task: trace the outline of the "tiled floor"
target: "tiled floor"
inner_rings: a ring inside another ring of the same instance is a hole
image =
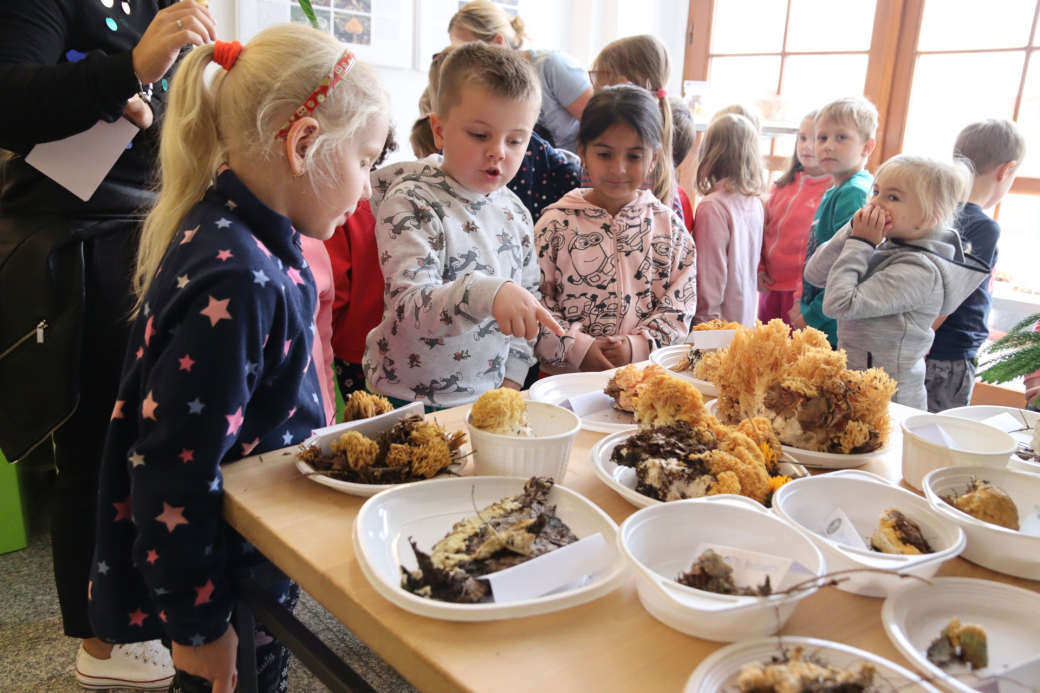
[[[82,693],[74,678],[74,663],[78,642],[64,636],[52,573],[50,540],[46,529],[45,512],[37,510],[30,519],[30,541],[27,549],[0,556],[0,690],[4,693]],[[306,594],[302,594],[295,613],[300,620],[379,691],[389,693],[410,693],[415,690],[384,662],[360,642],[332,616]],[[294,659],[292,664],[289,689],[291,693],[324,693],[327,689]],[[32,483],[29,501],[38,509],[48,503],[46,482]]]

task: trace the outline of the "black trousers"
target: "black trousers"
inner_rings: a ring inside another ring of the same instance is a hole
[[[99,472],[107,430],[117,393],[130,330],[129,314],[133,304],[130,287],[139,235],[140,219],[101,222],[91,230],[98,234],[85,242],[85,307],[80,372],[80,399],[76,411],[53,435],[55,463],[58,471],[56,494],[51,530],[54,572],[65,635],[85,639],[94,635],[89,623],[87,602],[89,574],[95,545]]]

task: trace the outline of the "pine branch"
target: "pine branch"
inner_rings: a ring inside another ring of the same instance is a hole
[[[321,30],[318,20],[312,6],[311,0],[297,0],[303,12],[309,21],[312,27],[316,29]]]
[[[1022,376],[1026,376],[1040,368],[1040,339],[1013,351],[1002,354],[992,361],[988,362],[985,368],[979,373],[979,377],[985,382],[994,384],[1008,382]]]

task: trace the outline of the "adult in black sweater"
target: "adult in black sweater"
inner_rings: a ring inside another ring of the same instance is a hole
[[[216,28],[210,11],[192,0],[37,0],[0,3],[0,149],[7,150],[0,191],[0,235],[48,220],[68,226],[68,232],[83,237],[85,304],[80,354],[79,403],[71,417],[52,433],[58,476],[52,531],[54,569],[66,635],[84,640],[78,664],[82,664],[85,651],[95,663],[107,659],[113,648],[94,637],[87,617],[88,581],[94,547],[99,466],[129,333],[128,315],[133,303],[130,289],[140,221],[153,196],[148,188],[158,156],[158,124],[165,104],[169,73],[183,47],[213,42]],[[86,203],[24,162],[25,155],[37,144],[59,140],[88,130],[100,120],[113,122],[126,116],[141,129],[90,200]],[[17,296],[0,296],[0,311],[13,310]],[[132,686],[117,673],[111,683]],[[137,94],[151,94],[150,103]],[[104,684],[99,678],[85,683]]]

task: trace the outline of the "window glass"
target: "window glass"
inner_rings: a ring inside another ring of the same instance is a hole
[[[808,111],[820,108],[832,100],[846,96],[863,96],[868,60],[867,54],[857,55],[789,56],[784,66],[783,84],[781,88],[784,105],[784,120],[800,121]]]
[[[1011,194],[1006,196],[999,207],[998,221],[1001,227],[1001,234],[998,246],[998,258],[996,270],[1002,274],[1011,274],[1012,284],[1034,290],[1040,290],[1040,276],[1037,250],[1040,246],[1040,196]]]
[[[711,54],[740,53],[760,53],[781,52],[783,45],[783,36],[787,10],[786,3],[778,0],[716,0],[714,7]]]
[[[833,0],[791,0],[790,13],[786,50],[795,52],[850,51],[867,51],[870,47],[876,2],[864,0],[842,3],[839,12]],[[840,17],[841,31],[835,31],[835,23],[838,13]]]
[[[1037,0],[998,0],[987,5],[980,4],[979,0],[926,0],[918,48],[919,52],[1020,47],[1027,45]]]
[[[1027,138],[1027,149],[1026,158],[1019,170],[1019,175],[1033,177],[1040,177],[1040,118],[1040,52],[1035,52],[1031,56],[1017,122]]]
[[[764,56],[762,57],[716,57],[711,59],[709,67],[709,78],[713,93],[731,101],[750,102],[768,95],[775,95],[779,80],[780,56]],[[727,105],[721,102],[719,106]]]

